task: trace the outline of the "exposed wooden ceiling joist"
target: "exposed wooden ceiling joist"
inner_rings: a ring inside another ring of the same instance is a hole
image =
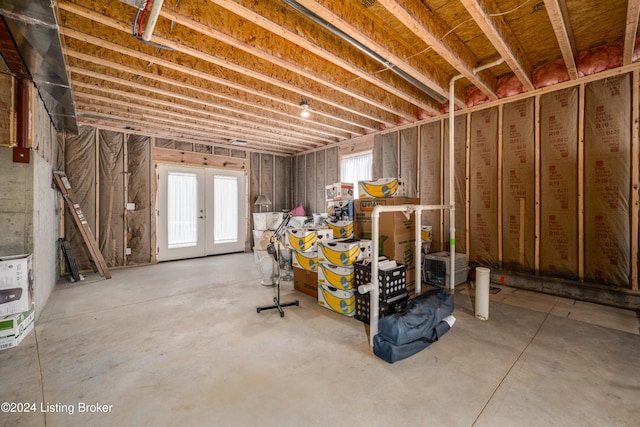
[[[575,58],[577,55],[577,50],[575,44],[575,40],[569,19],[565,0],[543,0],[556,36],[569,77],[573,80],[578,78],[578,73]]]
[[[500,10],[494,0],[460,0],[486,36],[508,65],[518,78],[526,90],[533,90],[532,75],[533,68],[531,63],[525,52],[521,48],[519,42],[515,39],[509,26],[502,15]]]
[[[315,150],[446,113],[449,81],[458,74],[464,76],[455,88],[455,105],[460,108],[534,89],[533,72],[541,63],[564,61],[571,79],[578,78],[578,60],[602,45],[623,46],[624,64],[632,64],[637,36],[640,0],[576,1],[560,0],[266,0],[194,0],[164,3],[149,42],[137,35],[146,27],[148,14],[121,0],[53,0],[66,64],[72,83],[79,123],[138,132],[147,131],[150,136],[191,140],[200,144],[228,145],[233,140],[247,140],[247,149],[285,155]],[[515,75],[523,86],[509,93],[501,86]],[[505,63],[476,73],[476,68],[501,57]],[[302,99],[308,102],[312,115],[307,119],[300,117]]]
[[[627,65],[632,62],[636,41],[638,26],[638,22],[640,14],[640,0],[628,0],[626,24],[623,48],[623,65]]]

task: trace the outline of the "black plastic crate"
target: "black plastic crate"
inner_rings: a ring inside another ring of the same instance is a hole
[[[406,266],[403,264],[397,264],[397,267],[387,270],[378,270],[379,291],[380,301],[385,302],[391,298],[406,292]],[[365,285],[369,283],[371,279],[371,264],[354,263],[354,280],[356,288],[361,285]]]
[[[384,316],[401,312],[408,305],[409,297],[408,293],[406,291],[391,298],[384,302],[382,300],[379,304],[379,318]],[[361,294],[356,291],[355,296],[356,307],[355,308],[355,318],[367,324],[370,322],[370,294]]]

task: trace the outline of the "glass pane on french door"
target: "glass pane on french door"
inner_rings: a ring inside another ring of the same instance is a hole
[[[197,175],[193,173],[171,172],[169,170],[167,178],[167,219],[168,235],[167,244],[170,249],[197,245],[198,241],[197,233],[198,229],[198,187]]]
[[[234,171],[207,169],[207,181],[209,185],[207,191],[207,213],[207,224],[211,224],[207,231],[207,254],[218,254],[244,251],[247,222],[245,175],[244,171]]]
[[[237,177],[216,175],[214,177],[214,244],[236,242],[238,239],[238,181]]]

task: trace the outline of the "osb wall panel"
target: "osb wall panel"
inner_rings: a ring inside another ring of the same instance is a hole
[[[150,172],[151,168],[151,138],[146,136],[131,135],[127,136],[127,180],[128,198],[127,202],[135,204],[135,210],[126,210],[127,246],[131,248],[131,254],[127,256],[126,264],[143,264],[151,262],[152,235],[153,233],[151,219],[154,209],[151,196],[152,189]]]
[[[629,287],[630,279],[630,215],[629,202],[630,198],[631,114],[631,76],[627,74],[590,83],[586,86],[585,105],[585,153],[585,279],[621,287]]]
[[[96,193],[95,189],[96,181],[96,131],[93,127],[79,126],[79,135],[66,135],[65,142],[65,171],[71,185],[75,198],[75,202],[79,204],[92,231],[96,236]],[[68,215],[66,216],[65,227],[65,235],[70,244],[79,269],[92,269],[88,258],[80,235],[75,225]]]
[[[124,211],[125,207],[124,192],[124,135],[118,132],[103,130],[99,130],[99,236],[98,241],[100,249],[108,266],[119,266],[124,265]]]
[[[465,253],[467,250],[466,234],[467,196],[466,192],[467,180],[467,162],[466,158],[467,134],[467,115],[460,115],[455,117],[454,122],[454,182],[455,205],[456,253]],[[449,203],[449,144],[449,121],[447,118],[444,122],[444,152],[443,197],[445,203]],[[444,212],[444,235],[449,237],[450,221],[450,213],[448,210]],[[445,242],[445,250],[449,250],[449,242]]]
[[[540,245],[539,268],[543,273],[573,279],[579,278],[578,247],[578,123],[579,91],[576,86],[542,95],[540,101],[540,186],[542,190],[540,197]]]
[[[469,259],[475,262],[493,266],[499,266],[497,224],[498,226],[498,196],[497,192],[498,168],[497,148],[498,134],[498,109],[494,107],[486,110],[481,110],[471,114],[470,149],[470,193],[469,216],[470,236]]]
[[[439,205],[443,203],[442,192],[442,167],[441,122],[433,122],[421,126],[420,131],[420,184],[419,182],[421,204],[428,205]],[[422,225],[428,225],[432,226],[432,237],[431,250],[435,252],[444,249],[442,238],[441,222],[443,217],[442,211],[422,211]]]
[[[530,272],[535,269],[535,160],[535,138],[534,127],[535,121],[534,98],[529,98],[503,105],[503,181],[502,185],[503,207],[503,220],[502,224],[503,232],[503,264],[505,268],[514,270],[525,269]]]
[[[417,184],[418,147],[418,127],[412,127],[410,128],[404,129],[399,132],[400,156],[400,163],[398,167],[399,171],[399,176],[405,180],[408,197],[418,197]]]

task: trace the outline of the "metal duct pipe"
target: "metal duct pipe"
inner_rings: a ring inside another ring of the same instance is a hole
[[[426,94],[442,104],[447,99],[406,72],[396,66],[386,59],[355,39],[311,11],[300,4],[293,0],[282,0],[287,4],[296,10],[312,20],[324,28],[380,63],[386,67],[391,71],[419,89]]]

